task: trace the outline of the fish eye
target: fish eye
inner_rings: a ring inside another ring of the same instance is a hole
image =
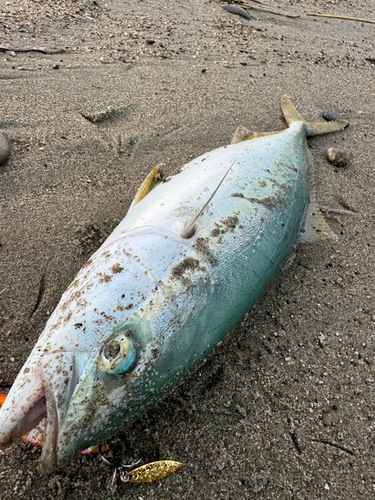
[[[109,361],[111,361],[116,358],[121,351],[121,344],[117,341],[111,341],[104,347],[103,352],[103,356]]]
[[[133,333],[131,330],[127,330],[118,335],[105,344],[99,356],[98,366],[101,371],[111,374],[120,374],[130,370],[136,359],[136,349],[132,340]]]

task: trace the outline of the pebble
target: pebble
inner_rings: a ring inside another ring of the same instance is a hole
[[[345,167],[349,165],[352,159],[352,154],[343,150],[336,148],[332,147],[328,149],[327,153],[327,157],[330,162],[334,165],[340,167]]]
[[[6,136],[3,132],[0,131],[0,165],[4,162],[9,158],[10,154],[10,149],[9,142]]]
[[[327,111],[323,111],[322,115],[325,120],[330,121],[344,121],[346,120],[343,116],[336,112]],[[345,128],[349,127],[349,123],[348,123]]]
[[[333,425],[333,419],[331,414],[329,413],[325,413],[322,418],[323,425],[329,427]]]

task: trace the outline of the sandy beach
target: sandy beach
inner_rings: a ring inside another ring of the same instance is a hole
[[[163,163],[166,176],[200,154],[230,143],[238,124],[260,133],[285,129],[279,98],[287,92],[305,118],[321,122],[323,111],[336,111],[351,123],[343,132],[309,139],[312,175],[317,202],[338,239],[299,245],[293,262],[280,273],[267,292],[206,363],[167,398],[116,436],[112,452],[126,463],[171,459],[183,462],[183,469],[161,481],[146,485],[118,484],[110,488],[113,469],[95,456],[80,456],[47,476],[39,468],[40,448],[19,440],[0,454],[0,500],[65,499],[103,500],[240,499],[370,499],[375,493],[374,427],[375,423],[375,213],[375,24],[350,20],[307,16],[312,12],[375,20],[375,1],[271,0],[247,5],[269,9],[274,13],[250,8],[251,20],[229,13],[212,0],[53,0],[4,0],[0,6],[0,129],[9,138],[11,155],[0,167],[0,393],[7,393],[60,297],[83,264],[123,218],[141,182],[155,165]],[[326,160],[329,147],[341,148],[353,158],[347,167],[337,167]]]

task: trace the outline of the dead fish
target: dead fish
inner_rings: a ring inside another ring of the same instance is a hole
[[[250,19],[254,16],[252,16],[245,10],[235,5],[229,4],[223,4],[222,7],[225,10],[233,14],[238,15],[245,18],[246,19]]]
[[[344,129],[346,121],[306,123],[285,94],[281,104],[289,128],[280,132],[247,135],[243,128],[235,134],[237,143],[206,153],[184,166],[179,173],[152,189],[158,169],[154,169],[142,184],[126,217],[82,268],[61,299],[9,393],[0,411],[0,446],[5,447],[34,428],[45,418],[45,437],[41,461],[47,467],[64,463],[81,450],[105,441],[170,391],[205,360],[261,296],[277,273],[287,262],[300,238],[301,228],[309,223],[313,227],[304,234],[323,237],[333,235],[314,203],[310,204],[309,171],[306,137]]]

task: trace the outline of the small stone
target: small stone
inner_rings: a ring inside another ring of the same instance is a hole
[[[9,158],[10,154],[10,150],[9,141],[7,137],[4,133],[0,131],[0,164],[4,162]]]
[[[352,160],[352,154],[343,150],[336,148],[332,147],[328,149],[327,153],[327,157],[330,162],[336,166],[341,167],[345,167],[349,165]]]
[[[336,112],[327,111],[323,111],[322,114],[324,119],[328,121],[346,121],[347,123],[344,128],[346,128],[345,129],[349,127],[349,123],[343,116]]]
[[[324,119],[328,121],[345,121],[345,118],[340,115],[339,113],[335,112],[327,111],[323,111],[323,113],[322,114]]]
[[[328,427],[333,425],[333,419],[332,414],[328,413],[324,413],[322,419],[323,425]]]
[[[60,67],[60,65],[58,64],[54,64],[52,67],[52,69],[59,69]]]

